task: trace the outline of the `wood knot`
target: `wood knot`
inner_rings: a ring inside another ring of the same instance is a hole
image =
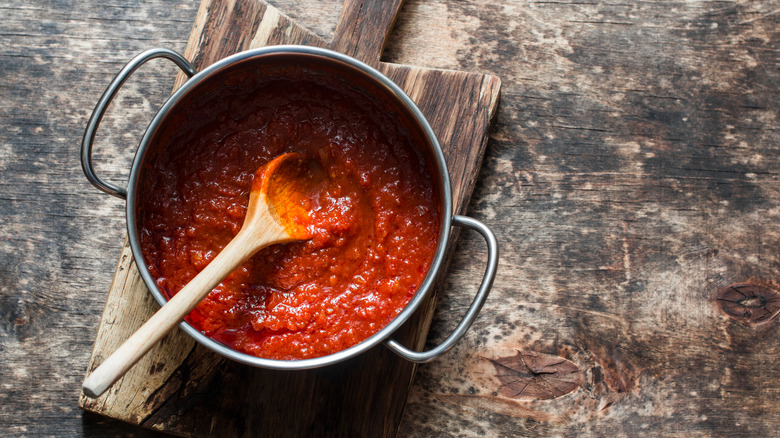
[[[516,399],[533,400],[547,400],[556,398],[571,392],[581,386],[582,376],[579,368],[573,363],[563,358],[534,352],[517,350],[517,354],[513,356],[502,357],[495,359],[488,359],[495,368],[495,375],[502,384],[500,391],[503,396]]]
[[[765,285],[745,283],[737,283],[724,288],[718,292],[716,299],[721,310],[730,317],[746,324],[753,325],[765,323],[774,320],[780,313],[780,292]]]

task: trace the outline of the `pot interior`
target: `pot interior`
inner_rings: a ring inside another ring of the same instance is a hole
[[[184,329],[206,346],[241,362],[274,368],[309,368],[342,360],[373,346],[398,328],[412,313],[430,287],[441,264],[449,230],[451,208],[448,177],[441,150],[426,121],[408,97],[383,76],[358,61],[325,50],[277,48],[230,57],[196,75],[175,94],[152,122],[139,150],[129,183],[128,222],[131,244],[143,278],[161,304],[202,269],[240,229],[253,170],[282,152],[297,151],[316,157],[334,178],[312,208],[323,218],[323,231],[318,239],[263,249],[224,281],[188,317]],[[336,334],[318,338],[307,333],[334,327]],[[333,314],[344,311],[355,317],[348,325]],[[317,288],[325,294],[306,294]]]

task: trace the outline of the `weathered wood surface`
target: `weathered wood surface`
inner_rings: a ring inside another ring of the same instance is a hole
[[[306,436],[396,436],[416,366],[381,347],[348,362],[321,370],[297,372],[261,370],[232,363],[194,343],[181,332],[170,334],[103,396],[94,400],[82,395],[78,404],[87,410],[143,426],[189,436],[247,436],[251,435]],[[294,24],[274,7],[256,0],[209,0],[202,2],[185,54],[199,69],[239,51],[275,44],[305,44],[341,50],[375,66],[399,84],[418,104],[441,143],[450,171],[455,212],[464,211],[484,154],[489,124],[497,106],[500,80],[492,75],[404,66],[380,62],[380,52],[401,4],[400,0],[347,0],[331,43]],[[149,297],[127,244],[123,250],[107,300],[88,369],[93,370],[159,308]],[[425,341],[435,305],[432,293],[419,311],[394,338],[419,350]]]
[[[546,2],[407,0],[382,58],[388,62],[495,73],[503,79],[498,119],[468,212],[493,226],[502,244],[502,262],[494,291],[474,329],[457,348],[437,362],[419,367],[399,436],[617,435],[774,436],[780,420],[780,336],[775,316],[780,265],[778,147],[780,1]],[[95,192],[83,178],[76,157],[84,124],[99,94],[121,65],[136,52],[160,44],[183,51],[197,5],[154,1],[104,4],[92,1],[57,4],[35,1],[0,4],[0,118],[6,128],[0,132],[0,418],[1,435],[144,436],[154,433],[79,411],[76,400],[115,264],[124,230],[122,203]],[[170,89],[175,68],[161,62],[138,74],[104,123],[97,155],[103,175],[122,182],[142,127]],[[481,270],[482,241],[464,233],[450,270],[446,292],[441,297],[429,342],[438,342],[451,328]],[[274,5],[327,39],[333,34],[340,11],[339,0],[272,1]],[[505,381],[513,373],[531,389],[521,390]],[[731,303],[758,293],[760,298],[743,299],[741,315]]]

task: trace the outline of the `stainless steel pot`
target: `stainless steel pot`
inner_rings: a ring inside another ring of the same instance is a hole
[[[149,272],[140,247],[136,218],[136,210],[140,193],[139,175],[157,135],[165,124],[170,114],[174,113],[192,97],[212,87],[219,87],[225,74],[257,74],[257,66],[263,63],[316,64],[349,78],[366,92],[375,93],[394,103],[398,111],[411,119],[424,142],[425,152],[434,166],[440,190],[440,231],[435,255],[428,272],[418,290],[400,314],[376,334],[356,345],[340,352],[318,358],[290,361],[261,358],[236,351],[206,336],[184,321],[179,326],[197,341],[214,351],[236,361],[255,366],[274,369],[307,369],[329,365],[354,357],[383,342],[389,348],[404,359],[415,362],[427,362],[449,350],[461,339],[478,314],[487,297],[496,273],[498,258],[498,246],[494,235],[486,225],[472,218],[452,214],[452,202],[449,175],[441,148],[428,122],[414,103],[395,83],[373,68],[351,57],[329,50],[305,46],[272,46],[239,53],[219,61],[198,73],[190,63],[176,52],[166,49],[153,49],[139,54],[120,71],[100,98],[88,123],[82,143],[81,158],[83,170],[88,180],[101,191],[126,200],[127,230],[132,251],[143,280],[159,304],[164,305],[166,300],[155,284]],[[144,63],[155,58],[170,59],[190,77],[165,103],[149,125],[139,145],[130,173],[127,190],[103,180],[94,173],[92,162],[92,150],[94,138],[103,114],[118,90],[131,74]],[[422,352],[412,351],[390,337],[413,313],[431,290],[443,264],[452,225],[476,230],[486,241],[488,249],[487,267],[478,291],[467,312],[454,331],[438,347]]]

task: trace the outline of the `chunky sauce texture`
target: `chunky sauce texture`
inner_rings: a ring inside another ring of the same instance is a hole
[[[430,163],[415,149],[413,137],[398,125],[393,113],[349,85],[298,70],[263,81],[230,80],[174,117],[162,137],[166,143],[154,145],[155,156],[144,165],[138,209],[140,242],[148,268],[159,289],[170,298],[203,269],[242,228],[254,170],[283,152],[298,151],[316,159],[327,175],[321,191],[312,198],[309,229],[315,236],[309,240],[265,248],[232,273],[185,318],[189,323],[206,335],[238,351],[265,358],[285,360],[312,358],[335,353],[361,342],[388,324],[406,306],[425,276],[434,255],[439,229],[438,189],[432,180]]]

